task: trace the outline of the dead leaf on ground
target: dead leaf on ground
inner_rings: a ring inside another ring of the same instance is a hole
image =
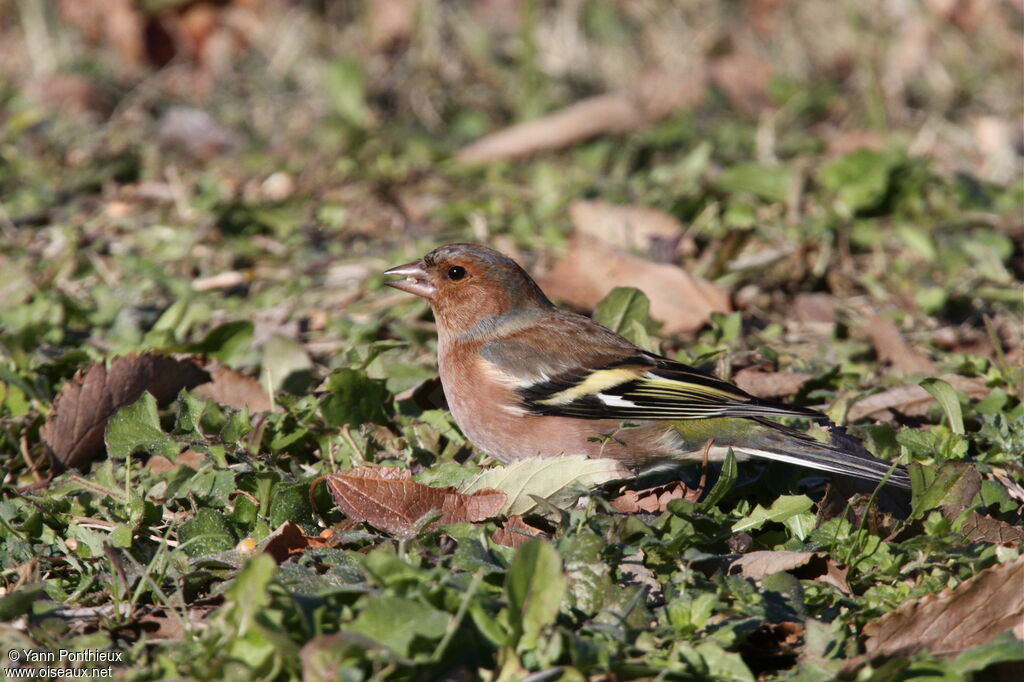
[[[890,319],[873,313],[868,319],[865,330],[870,337],[878,357],[881,361],[890,363],[896,370],[904,374],[933,374],[936,370],[935,364],[925,355],[911,347],[903,337],[895,323]]]
[[[168,404],[182,389],[190,389],[209,380],[209,375],[192,359],[180,359],[151,353],[131,354],[115,358],[108,367],[102,363],[96,363],[84,370],[79,370],[72,379],[65,383],[54,402],[52,410],[41,430],[41,436],[55,469],[60,470],[85,465],[104,451],[104,434],[108,419],[121,408],[135,402],[146,391],[152,394],[160,405]]]
[[[330,547],[329,539],[333,533],[329,530],[319,536],[306,536],[301,527],[291,521],[286,521],[257,545],[258,551],[270,554],[279,565],[293,555],[300,553],[311,547]]]
[[[796,320],[813,332],[826,336],[832,336],[836,323],[835,299],[832,295],[824,293],[801,293],[794,298],[792,309]]]
[[[908,416],[918,416],[926,413],[936,399],[922,387],[915,385],[905,385],[894,387],[867,397],[853,404],[846,416],[850,422],[867,417],[876,417],[888,410],[894,410]],[[957,375],[942,375],[940,378],[950,384],[955,390],[964,392],[971,400],[982,399],[989,391],[985,384],[985,379],[981,377],[965,377]]]
[[[750,552],[735,560],[730,569],[738,569],[744,577],[759,580],[777,572],[789,572],[799,579],[813,580],[832,585],[848,596],[853,593],[847,580],[848,569],[840,566],[824,552],[805,552],[768,550]]]
[[[579,233],[605,242],[609,245],[629,250],[636,250],[655,257],[663,253],[670,257],[686,247],[683,245],[685,229],[677,218],[661,210],[643,206],[619,205],[597,200],[579,200],[569,205],[569,215],[575,230]],[[692,242],[688,245],[692,251]]]
[[[1019,546],[1024,539],[1024,529],[997,519],[979,513],[975,511],[971,511],[961,527],[960,531],[968,541],[973,542],[979,541],[997,544]]]
[[[665,324],[664,331],[669,334],[691,332],[705,325],[713,312],[729,313],[732,308],[727,294],[713,284],[690,275],[676,266],[650,262],[575,233],[569,239],[569,250],[547,275],[538,278],[540,284],[547,294],[579,308],[591,309],[615,287],[631,286],[641,289],[649,297],[651,317]]]
[[[480,163],[524,157],[539,152],[562,148],[602,134],[621,134],[642,128],[667,116],[675,111],[694,106],[703,100],[706,92],[706,69],[702,63],[688,70],[679,72],[654,72],[640,78],[638,86],[630,89],[587,98],[556,112],[540,118],[515,125],[482,138],[461,149],[456,155],[457,160],[469,163]]]
[[[504,514],[523,514],[537,507],[537,497],[559,507],[564,507],[573,503],[584,493],[595,487],[616,479],[624,478],[630,475],[620,462],[605,458],[589,458],[583,455],[562,455],[554,457],[536,457],[524,458],[503,466],[492,467],[478,474],[461,486],[460,493],[476,493],[483,490],[500,491],[507,496],[500,510]]]
[[[865,626],[867,659],[902,657],[920,651],[927,651],[936,655],[952,655],[969,648],[985,644],[1002,633],[1019,628],[1024,618],[1024,557],[1020,557],[985,570],[953,588],[907,603]],[[866,657],[859,657],[851,665],[860,665]]]
[[[784,397],[796,394],[811,377],[810,375],[787,371],[771,372],[766,372],[754,367],[747,367],[733,374],[733,380],[739,388],[756,397],[763,398],[773,398]]]
[[[188,449],[177,456],[173,462],[168,458],[161,455],[155,455],[149,458],[147,466],[151,473],[158,475],[165,473],[179,466],[186,466],[194,470],[198,471],[201,466],[206,459],[206,456],[191,449]]]
[[[773,75],[773,70],[768,61],[747,51],[735,51],[714,60],[710,65],[709,72],[711,80],[726,96],[735,108],[747,114],[757,114],[764,108],[767,101],[769,83]]]
[[[497,515],[506,501],[506,495],[500,491],[482,490],[471,494],[459,493],[452,487],[432,487],[412,481],[410,472],[396,467],[363,466],[341,473],[324,476],[314,480],[312,487],[324,479],[338,508],[352,520],[367,522],[393,535],[407,535],[415,530],[418,522],[431,512],[440,511],[440,518],[431,527],[464,521],[477,522]]]
[[[524,544],[534,537],[543,533],[540,529],[536,528],[525,522],[521,515],[514,515],[507,518],[502,525],[492,533],[491,538],[496,544],[516,548]]]
[[[376,51],[384,51],[393,49],[407,42],[411,37],[415,29],[417,9],[415,3],[410,0],[376,0],[366,6],[366,12],[367,36],[372,49]]]
[[[661,513],[667,510],[668,503],[677,499],[689,499],[696,502],[701,490],[690,490],[680,481],[675,481],[667,484],[643,490],[627,490],[617,497],[609,501],[611,506],[616,512],[627,514],[646,513]]]
[[[193,393],[221,404],[240,409],[247,409],[251,412],[268,412],[275,408],[271,398],[262,385],[257,379],[236,370],[227,367],[214,360],[204,368],[211,377],[210,381],[191,389]]]

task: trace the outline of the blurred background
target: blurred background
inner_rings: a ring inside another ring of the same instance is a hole
[[[270,337],[289,340],[300,365],[345,363],[336,353],[382,337],[429,338],[424,304],[380,288],[380,270],[451,240],[483,241],[519,258],[560,302],[588,313],[613,286],[637,285],[648,294],[665,350],[684,350],[713,316],[741,309],[747,327],[781,326],[794,348],[809,337],[829,345],[881,311],[926,351],[995,352],[992,339],[1019,351],[1024,129],[1021,58],[1024,5],[1020,0],[705,1],[524,0],[331,2],[306,0],[7,0],[0,3],[0,308],[8,353],[75,348],[92,355],[195,341],[217,324],[243,316],[255,319],[257,349]],[[258,353],[240,363],[260,365]]]

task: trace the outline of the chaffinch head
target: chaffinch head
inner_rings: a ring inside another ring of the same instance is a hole
[[[504,462],[532,456],[575,454],[616,459],[631,471],[647,469],[675,461],[700,459],[706,442],[713,438],[710,459],[722,460],[730,447],[738,458],[765,458],[909,489],[907,472],[837,438],[827,444],[770,419],[774,417],[804,417],[835,427],[818,411],[755,398],[730,384],[671,359],[646,351],[588,318],[555,307],[518,263],[491,248],[473,244],[451,244],[438,247],[418,261],[387,270],[385,274],[404,277],[386,284],[427,299],[437,322],[439,374],[452,414],[465,435],[481,450]]]

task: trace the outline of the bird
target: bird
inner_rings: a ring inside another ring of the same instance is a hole
[[[717,377],[638,346],[588,317],[556,307],[519,263],[496,250],[476,243],[451,243],[435,248],[418,260],[386,270],[384,275],[401,277],[384,284],[427,300],[436,321],[438,367],[441,384],[454,420],[470,442],[485,453],[506,464],[524,458],[582,454],[590,458],[614,459],[627,472],[637,473],[692,461],[724,461],[730,448],[737,460],[766,459],[900,488],[911,488],[905,468],[877,458],[816,410],[758,398]],[[825,426],[828,442],[775,420],[788,417],[809,419]]]

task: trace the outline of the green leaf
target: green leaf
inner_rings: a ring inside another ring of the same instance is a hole
[[[133,531],[132,527],[126,524],[117,524],[114,528],[110,535],[110,542],[114,547],[123,548],[131,547]]]
[[[868,149],[861,149],[822,165],[817,174],[817,180],[823,187],[836,195],[837,206],[843,211],[851,215],[859,211],[876,206],[883,200],[889,189],[891,174],[896,162],[892,156]]]
[[[201,342],[192,346],[191,351],[206,354],[219,360],[229,366],[233,366],[240,362],[249,348],[253,339],[254,327],[252,322],[247,320],[239,320],[220,325],[211,330]]]
[[[970,476],[973,469],[973,464],[960,461],[948,461],[938,467],[912,463],[908,467],[912,489],[912,518],[919,518],[927,511],[945,504],[948,498],[952,499],[966,482],[966,477]]]
[[[782,166],[772,166],[755,163],[741,163],[730,167],[722,171],[715,183],[719,189],[728,192],[744,192],[755,195],[763,199],[781,202],[786,200],[793,182],[793,175],[791,170]]]
[[[649,314],[650,302],[646,295],[638,289],[631,287],[617,287],[610,292],[595,308],[593,315],[594,320],[611,330],[624,335],[633,331],[632,326],[633,321],[637,323],[645,330],[650,322]],[[637,343],[636,339],[630,338],[632,342]]]
[[[179,446],[161,430],[156,400],[150,393],[146,392],[136,402],[120,409],[108,422],[105,434],[105,438],[108,454],[111,458],[123,459],[138,451],[143,451],[153,454],[158,454],[173,458],[178,454]]]
[[[801,495],[783,495],[776,499],[770,507],[766,509],[758,504],[750,514],[733,524],[730,532],[734,533],[758,528],[768,522],[780,522],[791,517],[808,511],[813,506],[813,501],[808,497]]]
[[[43,584],[30,584],[17,587],[0,597],[0,621],[5,622],[11,621],[32,610],[33,604],[47,596]]]
[[[178,539],[184,551],[190,556],[200,556],[233,549],[237,543],[237,539],[231,529],[224,515],[213,509],[205,507],[199,509],[195,517],[183,523],[178,532]]]
[[[418,640],[436,641],[445,635],[450,615],[411,599],[387,596],[381,596],[362,601],[360,613],[347,630],[363,635],[380,643],[402,656],[408,658],[413,654]]]
[[[929,378],[920,382],[920,386],[930,393],[941,405],[945,413],[952,431],[959,435],[965,434],[962,411],[959,399],[955,390],[951,385],[942,379],[934,378]]]
[[[705,510],[709,509],[719,502],[729,490],[735,482],[738,476],[738,469],[732,448],[729,448],[724,459],[718,479],[706,497],[700,504],[700,509]]]
[[[324,91],[335,111],[344,121],[357,128],[363,128],[372,121],[372,113],[366,103],[365,92],[366,75],[357,59],[341,59],[326,67],[324,74]]]
[[[519,548],[514,555],[506,578],[505,589],[509,612],[509,620],[514,632],[513,638],[517,644],[517,650],[530,650],[536,646],[538,636],[543,629],[555,621],[566,590],[566,580],[562,571],[561,558],[551,544],[541,539],[533,539]]]
[[[621,465],[615,460],[589,458],[583,455],[565,455],[553,457],[532,457],[518,460],[509,465],[496,467],[483,471],[461,487],[460,492],[470,494],[488,488],[506,493],[507,499],[501,510],[502,514],[523,514],[537,506],[534,497],[540,498],[562,507],[568,506],[591,488],[623,476]]]
[[[364,372],[344,367],[334,372],[327,378],[326,383],[329,394],[321,403],[321,412],[325,420],[330,426],[339,427],[344,425],[357,426],[367,422],[386,423],[392,410],[392,397],[383,380],[371,379]]]

